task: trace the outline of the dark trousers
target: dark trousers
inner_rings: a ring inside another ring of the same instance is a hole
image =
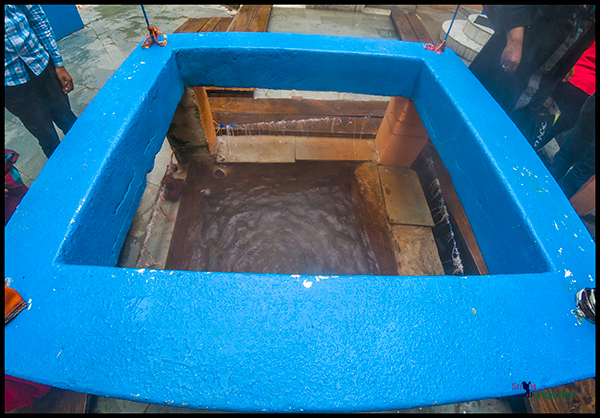
[[[60,142],[53,122],[66,134],[77,118],[71,109],[67,95],[63,93],[61,84],[56,73],[52,59],[40,75],[36,76],[27,68],[30,79],[27,83],[15,86],[5,86],[5,106],[8,111],[18,117],[31,134],[36,137],[45,155],[49,158]]]
[[[563,82],[556,88],[552,96],[559,108],[561,113],[555,125],[550,129],[548,137],[551,139],[557,135],[574,127],[576,123],[582,108],[585,102],[590,96],[582,90],[568,82]]]
[[[583,105],[589,96],[587,93],[567,82],[562,82],[557,87],[552,94],[552,98],[554,99],[560,110],[560,116],[554,125],[547,124],[550,126],[545,130],[544,134],[538,137],[539,133],[535,131],[532,138],[527,138],[531,141],[536,141],[532,145],[537,152],[554,138],[566,131],[574,127],[576,123]],[[558,139],[562,139],[565,137],[561,135]]]
[[[564,145],[556,155],[549,169],[550,172],[557,181],[567,197],[570,199],[595,172],[595,93],[585,101],[575,125],[572,129],[560,134],[566,137]]]

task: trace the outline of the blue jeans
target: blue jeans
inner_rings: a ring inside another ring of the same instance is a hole
[[[587,99],[583,105],[575,126],[571,129],[561,134],[565,136],[565,141],[564,145],[556,155],[553,162],[549,168],[550,173],[557,181],[567,198],[571,198],[591,176],[595,174],[595,93]]]

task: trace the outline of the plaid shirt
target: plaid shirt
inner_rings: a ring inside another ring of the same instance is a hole
[[[63,61],[51,27],[43,11],[39,5],[5,5],[5,86],[21,85],[30,80],[25,65],[37,76],[45,69],[51,56],[56,67],[63,67]]]

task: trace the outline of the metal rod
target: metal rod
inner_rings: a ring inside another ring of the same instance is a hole
[[[458,4],[453,17],[449,28],[447,33],[444,39],[443,43],[445,43],[449,35],[453,24],[460,6]]]
[[[145,10],[143,5],[141,5],[142,10],[144,15],[147,26],[148,27],[150,26]],[[150,34],[152,34],[152,31],[149,29],[148,29]]]

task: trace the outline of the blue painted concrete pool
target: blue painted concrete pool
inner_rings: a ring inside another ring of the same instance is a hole
[[[230,411],[349,411],[389,410],[515,395],[512,384],[530,380],[538,390],[595,376],[595,327],[574,317],[575,293],[583,287],[595,287],[595,243],[550,174],[511,121],[450,49],[438,56],[417,43],[311,35],[256,33],[170,34],[167,47],[137,48],[96,96],[50,159],[6,227],[5,278],[28,301],[28,307],[5,327],[5,373],[69,390],[143,402]],[[483,276],[321,276],[200,272],[116,268],[116,262],[145,186],[146,173],[150,171],[185,87],[195,85],[331,91],[411,97],[434,144],[450,173],[491,274]]]

